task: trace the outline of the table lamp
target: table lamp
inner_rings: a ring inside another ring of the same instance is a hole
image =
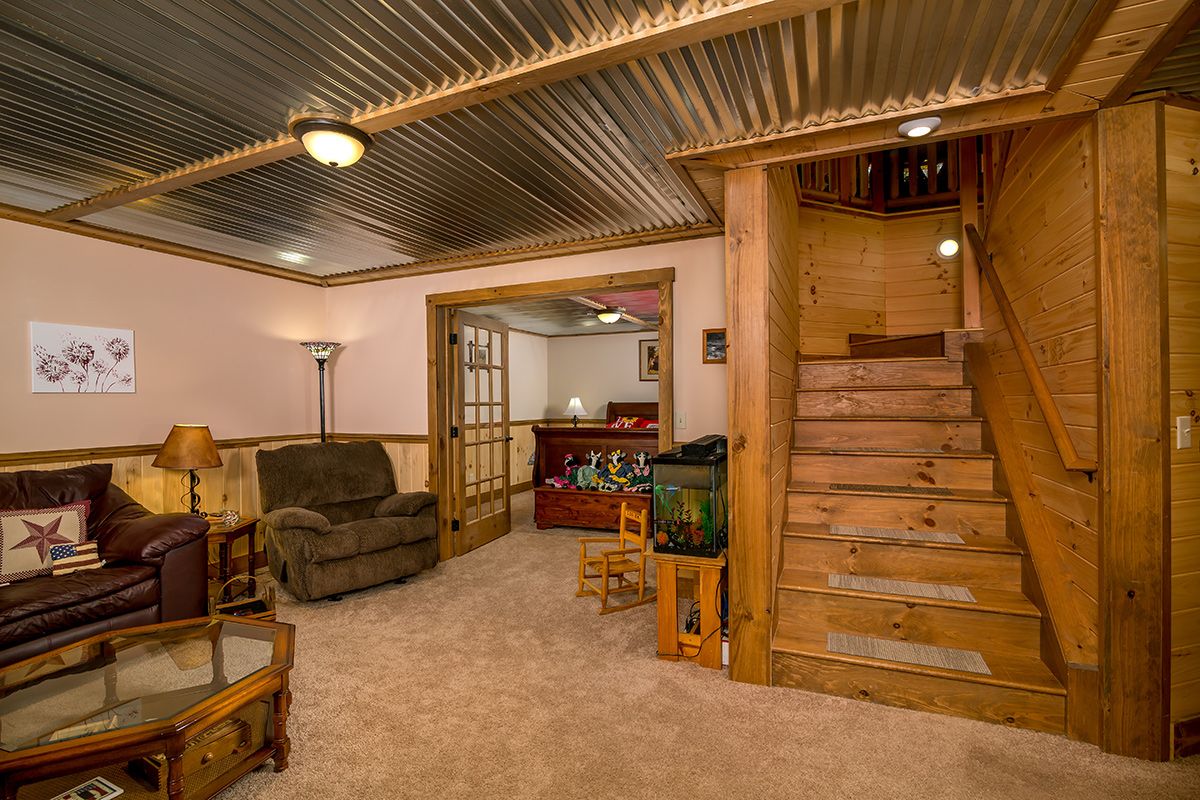
[[[578,427],[578,416],[588,416],[588,413],[583,406],[579,397],[572,397],[569,402],[563,414],[568,414],[572,415],[572,419],[573,427]]]
[[[207,425],[195,424],[175,424],[152,462],[152,466],[163,468],[188,470],[182,481],[187,489],[186,496],[190,512],[194,514],[200,514],[200,498],[196,490],[200,481],[196,473],[197,469],[220,467],[222,462],[211,434]]]
[[[326,363],[332,354],[341,344],[337,342],[315,341],[310,341],[299,343],[308,350],[317,362],[318,368],[320,420],[320,442],[326,442],[325,387],[324,379]]]

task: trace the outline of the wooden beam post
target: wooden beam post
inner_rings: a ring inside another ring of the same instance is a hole
[[[973,249],[967,245],[965,235],[966,225],[979,226],[977,140],[974,135],[958,141],[961,221],[964,233],[960,238],[960,250],[962,257],[963,328],[976,328],[982,326],[980,283],[980,268]]]
[[[729,492],[730,526],[728,558],[729,596],[730,678],[759,685],[770,683],[771,597],[770,509],[766,466],[770,456],[768,343],[769,329],[768,260],[768,173],[762,167],[730,171],[725,175],[726,209],[726,286],[728,349],[727,360],[729,432]]]
[[[1163,107],[1157,102],[1102,110],[1097,116],[1097,158],[1099,337],[1102,372],[1100,386],[1101,513],[1100,544],[1100,653],[1103,748],[1109,752],[1158,761],[1169,757],[1169,499],[1169,397]]]

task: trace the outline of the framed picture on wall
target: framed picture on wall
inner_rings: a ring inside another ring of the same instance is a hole
[[[660,365],[659,346],[657,339],[639,340],[639,380],[644,381],[658,381]]]
[[[32,389],[33,393],[133,393],[135,389],[134,356],[134,334],[132,330],[30,322]]]
[[[703,364],[726,364],[727,341],[725,328],[707,329],[702,330],[703,344]]]

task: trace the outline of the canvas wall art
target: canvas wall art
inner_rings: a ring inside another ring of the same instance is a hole
[[[36,393],[131,393],[135,391],[134,350],[133,330],[129,330],[31,322],[31,336],[32,391]]]

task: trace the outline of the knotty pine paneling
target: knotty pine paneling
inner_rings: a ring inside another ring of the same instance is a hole
[[[1200,421],[1195,394],[1200,391],[1200,177],[1195,172],[1200,159],[1200,112],[1169,106],[1165,110],[1165,141],[1167,234],[1169,363],[1171,402],[1171,655],[1171,720],[1181,720],[1200,716],[1200,447],[1200,427],[1194,436],[1192,449],[1174,449],[1176,416],[1189,415],[1196,426]]]
[[[771,575],[776,581],[781,567],[782,551],[782,536],[787,514],[787,487],[790,471],[790,455],[795,408],[797,359],[801,346],[801,319],[800,286],[798,265],[801,242],[799,211],[793,181],[796,175],[795,170],[775,170],[770,173],[768,184],[768,289],[770,297],[769,358],[770,381],[769,390],[770,437]]]
[[[1016,141],[1008,157],[1002,186],[991,210],[986,232],[987,246],[1078,450],[1087,457],[1096,455],[1098,418],[1097,399],[1098,378],[1094,163],[1095,137],[1091,119],[1036,127]],[[1060,546],[1075,600],[1087,625],[1098,626],[1098,487],[1083,475],[1064,470],[989,290],[985,286],[982,293],[984,340],[1008,402],[1021,443]]]
[[[883,236],[884,224],[881,219],[825,208],[800,207],[798,211],[797,239],[799,256],[799,309],[800,351],[806,354],[848,354],[848,336],[852,333],[885,333],[885,294]]]
[[[885,332],[889,335],[899,335],[938,332],[947,329],[961,328],[963,323],[962,279],[962,251],[951,259],[942,259],[937,252],[936,247],[943,239],[953,236],[964,246],[960,213],[956,210],[885,219],[883,229],[884,286],[885,300]]]

